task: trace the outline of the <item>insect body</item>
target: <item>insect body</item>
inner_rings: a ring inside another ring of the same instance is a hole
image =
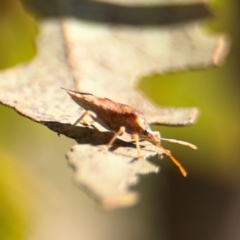
[[[93,121],[97,122],[107,129],[111,131],[115,132],[115,134],[108,144],[104,148],[105,151],[110,147],[117,137],[125,132],[131,135],[131,136],[135,141],[139,159],[141,157],[141,153],[139,143],[139,138],[149,140],[155,143],[158,147],[162,149],[179,168],[184,177],[187,175],[186,171],[170,152],[169,150],[161,146],[160,141],[161,140],[177,143],[188,146],[196,150],[196,146],[187,142],[171,139],[160,138],[159,132],[152,131],[145,118],[142,112],[136,109],[124,104],[118,103],[106,98],[100,98],[88,93],[84,93],[65,89],[67,92],[76,103],[86,110],[82,116],[74,123],[71,129],[80,122],[85,123],[84,118],[88,115]]]

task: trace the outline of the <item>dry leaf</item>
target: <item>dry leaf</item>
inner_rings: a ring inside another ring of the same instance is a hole
[[[138,194],[134,192],[129,192],[129,186],[136,184],[139,179],[139,174],[144,174],[158,172],[158,168],[144,159],[136,160],[134,161],[131,156],[125,155],[125,157],[120,153],[115,153],[114,160],[111,152],[99,152],[97,148],[93,148],[87,144],[86,146],[81,144],[82,145],[76,145],[66,154],[70,165],[74,168],[74,178],[77,184],[89,191],[104,209],[112,209],[120,206],[122,207],[132,205],[138,200]],[[132,151],[129,147],[125,145],[124,152],[127,150]]]
[[[165,125],[184,125],[191,124],[195,121],[197,114],[197,108],[182,109],[174,108],[166,109],[157,107],[144,97],[134,90],[134,85],[136,80],[145,75],[197,68],[207,67],[221,63],[227,51],[227,45],[224,36],[207,35],[200,25],[202,18],[210,15],[203,4],[173,5],[157,5],[151,6],[147,4],[139,5],[115,1],[101,2],[68,0],[59,2],[61,7],[49,9],[49,5],[38,1],[28,1],[32,8],[37,6],[37,10],[43,16],[53,16],[41,20],[39,24],[40,32],[37,42],[39,51],[37,57],[30,62],[0,73],[0,100],[3,104],[13,108],[24,116],[44,125],[57,132],[62,132],[74,122],[83,112],[60,87],[92,93],[100,97],[106,97],[118,102],[125,103],[142,111],[149,123]],[[67,154],[70,165],[75,169],[74,176],[76,183],[89,190],[96,200],[106,208],[114,208],[133,205],[137,199],[136,193],[128,192],[128,186],[136,183],[140,174],[157,172],[158,168],[144,159],[137,161],[133,161],[137,154],[134,144],[127,138],[117,140],[109,151],[104,153],[98,150],[99,146],[104,145],[111,138],[112,133],[100,131],[93,128],[79,125],[68,136],[76,139],[79,144],[73,147],[71,151]],[[161,151],[149,142],[141,142],[145,158],[153,156]],[[63,18],[54,18],[59,8]]]

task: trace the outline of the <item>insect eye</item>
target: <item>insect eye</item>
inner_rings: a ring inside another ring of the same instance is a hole
[[[147,130],[143,130],[142,134],[147,136],[149,133]]]

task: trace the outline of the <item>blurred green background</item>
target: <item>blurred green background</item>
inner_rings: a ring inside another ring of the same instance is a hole
[[[196,125],[184,128],[153,127],[164,137],[179,139],[191,142],[198,146],[199,150],[195,151],[178,145],[167,143],[163,143],[178,158],[188,171],[188,178],[183,178],[173,164],[166,158],[160,162],[161,170],[160,174],[143,177],[140,184],[134,188],[141,192],[142,198],[141,202],[134,207],[106,213],[102,213],[94,207],[94,202],[71,183],[71,176],[72,170],[67,166],[64,154],[75,142],[64,137],[59,138],[56,133],[51,132],[47,128],[20,116],[10,109],[0,105],[0,124],[1,128],[0,143],[0,240],[26,239],[43,240],[50,239],[82,239],[86,240],[99,239],[128,239],[207,240],[233,240],[240,239],[240,230],[238,226],[240,221],[240,137],[239,118],[240,36],[240,29],[238,25],[240,12],[240,4],[238,0],[213,1],[210,6],[215,16],[214,20],[204,22],[207,31],[228,33],[232,41],[231,51],[222,67],[213,69],[146,78],[142,79],[137,88],[156,103],[163,106],[197,106],[202,111]],[[5,1],[1,0],[0,5],[0,69],[11,67],[20,62],[27,61],[37,53],[34,47],[34,41],[37,34],[37,24],[32,16],[23,9],[21,4],[17,0]]]

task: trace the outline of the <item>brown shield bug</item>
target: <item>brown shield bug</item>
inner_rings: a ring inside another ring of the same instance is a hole
[[[157,146],[163,150],[165,154],[169,156],[170,158],[179,169],[184,177],[188,174],[179,162],[171,153],[168,149],[166,149],[161,145],[160,140],[176,143],[187,146],[193,149],[197,149],[197,147],[190,143],[183,141],[172,139],[161,138],[159,132],[152,131],[144,116],[142,112],[134,108],[124,104],[118,103],[106,98],[101,98],[88,93],[79,92],[65,89],[70,96],[76,103],[86,110],[76,121],[69,130],[70,130],[80,122],[86,124],[85,117],[87,116],[91,118],[91,120],[96,122],[100,124],[105,128],[115,133],[111,140],[109,142],[104,148],[105,151],[112,145],[116,138],[125,132],[131,135],[132,139],[135,140],[138,157],[139,159],[141,157],[141,153],[139,143],[139,139],[145,139],[154,142]]]

